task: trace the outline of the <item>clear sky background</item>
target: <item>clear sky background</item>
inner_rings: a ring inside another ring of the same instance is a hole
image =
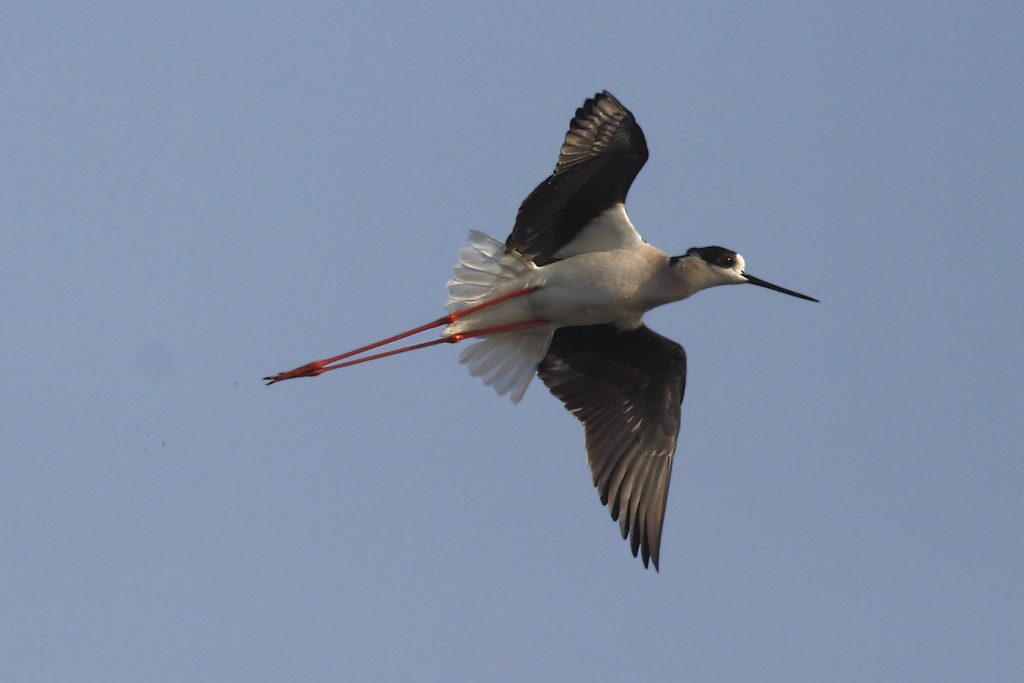
[[[648,680],[653,681],[1024,681],[1024,286],[1024,6],[1019,3],[586,3],[25,3],[4,5],[0,37],[0,681]],[[658,574],[633,558],[591,485],[580,426],[537,381],[517,407],[468,375],[448,345],[266,389],[259,378],[421,324],[443,313],[444,285],[471,228],[506,237],[521,199],[551,171],[573,110],[602,88],[617,95],[643,125],[652,154],[628,198],[632,219],[646,239],[672,253],[715,243],[742,252],[752,274],[822,299],[816,305],[753,287],[722,287],[647,315],[649,326],[687,346],[690,370]]]

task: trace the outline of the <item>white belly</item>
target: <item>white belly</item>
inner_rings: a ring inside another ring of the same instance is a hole
[[[556,327],[616,323],[628,329],[639,325],[643,313],[658,304],[643,295],[643,287],[655,261],[664,259],[664,255],[658,250],[645,244],[638,247],[577,255],[533,270],[514,281],[495,289],[490,299],[518,289],[536,286],[537,290],[501,302],[466,315],[445,328],[447,335],[510,325],[536,320],[546,320]]]
[[[651,303],[642,293],[652,253],[648,247],[585,254],[551,264],[539,270],[545,277],[544,285],[529,297],[534,314],[559,326],[570,326],[617,323],[625,327],[634,327],[639,324],[643,313],[651,308]]]

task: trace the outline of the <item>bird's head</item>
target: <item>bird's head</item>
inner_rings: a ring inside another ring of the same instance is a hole
[[[717,246],[699,247],[690,248],[685,255],[670,257],[669,266],[683,276],[694,292],[713,286],[729,284],[752,284],[817,303],[817,299],[783,288],[753,276],[745,271],[745,261],[741,255],[733,251]]]

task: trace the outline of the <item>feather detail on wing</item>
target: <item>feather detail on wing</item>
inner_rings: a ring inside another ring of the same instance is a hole
[[[584,425],[586,448],[594,482],[603,503],[608,505],[613,520],[618,520],[623,538],[629,538],[633,555],[640,553],[646,567],[649,560],[658,568],[661,536],[674,452],[680,425],[680,407],[685,386],[686,362],[683,347],[643,326],[624,332],[612,324],[558,329],[537,372],[546,385]]]

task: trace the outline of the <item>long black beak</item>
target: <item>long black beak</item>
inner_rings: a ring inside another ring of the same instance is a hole
[[[809,296],[792,291],[757,278],[743,271],[742,275],[746,278],[748,283],[776,291],[802,299],[814,302],[819,302],[818,300]]]

